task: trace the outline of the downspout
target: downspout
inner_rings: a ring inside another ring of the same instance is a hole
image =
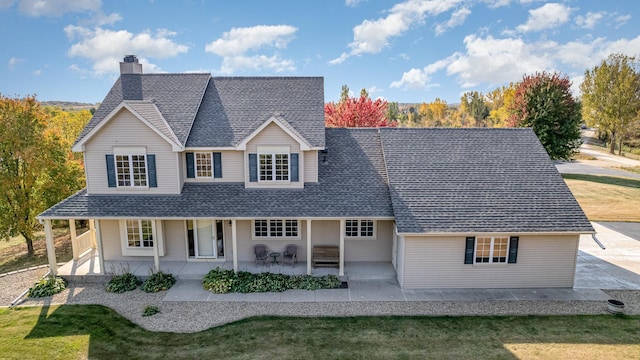
[[[605,250],[606,248],[597,238],[595,233],[594,233],[591,235],[593,240],[597,243],[602,250]]]

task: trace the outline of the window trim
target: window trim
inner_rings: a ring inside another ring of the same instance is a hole
[[[289,146],[258,146],[256,151],[257,179],[258,183],[291,183],[291,150]],[[286,179],[280,180],[276,180],[277,173],[278,169],[277,158],[278,155],[285,155],[287,164],[286,169]],[[270,169],[269,173],[271,176],[272,180],[262,179],[262,156],[269,156],[270,160]]]
[[[154,228],[152,220],[144,219],[125,219],[126,229],[126,235],[127,247],[131,249],[153,249],[156,241],[155,236]],[[131,241],[129,237],[130,235],[130,231],[129,222],[136,222],[137,226],[132,229],[137,229],[138,233],[140,237],[139,241],[141,246],[130,245]],[[143,237],[144,231],[143,222],[148,222],[148,226],[150,227],[151,233],[151,245],[145,247],[144,242],[149,240],[144,240]]]
[[[345,239],[354,240],[375,240],[377,237],[377,221],[374,219],[368,219],[345,219]],[[357,221],[357,229],[358,234],[354,236],[347,233],[347,226],[348,228],[347,221]],[[372,222],[372,235],[363,235],[363,228],[364,222]]]
[[[214,175],[214,165],[213,152],[209,152],[203,151],[195,152],[194,150],[193,154],[194,154],[193,158],[194,164],[194,173],[195,179],[213,179]],[[208,176],[200,176],[199,174],[198,159],[198,155],[208,155],[209,157],[209,167],[210,175]]]
[[[157,245],[158,255],[161,256],[165,255],[163,236],[163,230],[162,221],[146,218],[141,218],[137,219],[119,219],[121,251],[123,256],[154,256],[155,248]],[[129,246],[128,237],[127,220],[137,221],[139,230],[142,221],[150,221],[153,241],[153,246],[145,247],[141,247]]]
[[[263,218],[261,219],[253,219],[251,228],[252,240],[301,240],[301,224],[300,220],[296,219],[288,218]],[[262,236],[256,235],[256,224],[263,221],[267,221],[266,226],[267,236]],[[296,221],[296,236],[287,236],[287,222],[291,221]],[[272,232],[272,221],[280,221],[282,234],[281,236],[273,235]]]
[[[125,189],[130,188],[149,188],[149,182],[148,157],[146,153],[122,153],[114,152],[114,168],[116,184],[116,187]],[[134,175],[133,156],[142,156],[144,160],[144,171],[145,185],[135,185]],[[118,165],[118,157],[127,157],[129,182],[129,185],[120,185],[120,177],[121,171]]]
[[[473,264],[486,265],[486,264],[501,265],[507,265],[509,260],[509,254],[511,238],[509,235],[482,235],[478,236],[475,236],[474,243]],[[478,238],[490,238],[488,262],[477,262],[478,254]],[[504,254],[504,261],[494,261],[495,255],[495,243],[497,238],[504,239],[506,240],[506,246]]]

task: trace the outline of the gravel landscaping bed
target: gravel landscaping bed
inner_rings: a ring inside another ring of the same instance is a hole
[[[112,308],[120,314],[146,329],[154,331],[183,332],[194,332],[249,317],[261,315],[294,316],[349,316],[402,315],[561,315],[584,314],[607,314],[606,303],[602,301],[556,301],[540,300],[518,301],[441,301],[409,302],[317,302],[297,303],[269,302],[172,302],[162,301],[166,292],[154,293],[145,293],[139,289],[121,294],[108,293],[104,289],[104,284],[87,283],[73,285],[55,296],[41,299],[25,299],[19,306],[36,306],[54,304],[98,304]],[[13,299],[30,286],[46,272],[46,268],[0,277],[0,289],[3,289],[0,299],[0,306],[7,306]],[[626,314],[640,314],[640,291],[605,290],[611,297],[624,302]],[[143,317],[142,312],[146,305],[157,305],[161,312],[153,316]]]

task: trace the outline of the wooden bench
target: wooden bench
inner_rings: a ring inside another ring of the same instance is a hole
[[[313,256],[312,254],[313,267],[339,267],[339,258],[340,254],[338,246],[324,245],[318,245],[313,247]]]

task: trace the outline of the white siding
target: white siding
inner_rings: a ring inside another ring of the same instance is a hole
[[[404,275],[405,243],[405,237],[398,235],[397,238],[397,250],[396,269],[397,277],[400,287],[404,289]]]
[[[175,154],[172,150],[171,145],[127,110],[123,109],[116,115],[85,145],[85,167],[87,183],[87,190],[89,194],[124,194],[128,193],[163,194],[176,194],[181,192],[180,180],[178,176],[176,158]],[[155,154],[157,178],[157,188],[108,188],[105,154],[114,154],[114,148],[119,146],[145,146],[147,154]]]
[[[318,151],[304,151],[304,182],[311,183],[318,183]]]
[[[404,269],[399,265],[398,274],[403,277],[400,282],[405,289],[420,288],[524,288],[547,287],[572,287],[579,236],[575,235],[536,236],[523,234],[519,239],[517,264],[464,264],[465,237],[405,237]]]
[[[345,238],[345,261],[350,262],[366,261],[383,262],[391,262],[393,227],[393,222],[389,220],[380,220],[376,222],[376,238],[371,240],[355,239]]]
[[[244,161],[243,157],[244,153],[241,151],[230,150],[221,151],[215,150],[205,151],[208,152],[221,152],[222,174],[222,178],[187,178],[186,169],[186,152],[205,152],[203,151],[187,151],[180,154],[182,175],[185,182],[244,182]]]
[[[258,146],[290,146],[290,153],[301,153],[299,143],[296,141],[277,125],[272,123],[266,127],[250,141],[247,144],[244,169],[245,175],[244,179],[246,188],[300,188],[304,186],[305,162],[305,157],[302,155],[299,156],[299,182],[249,182],[249,169],[248,154],[253,153],[257,153]]]

